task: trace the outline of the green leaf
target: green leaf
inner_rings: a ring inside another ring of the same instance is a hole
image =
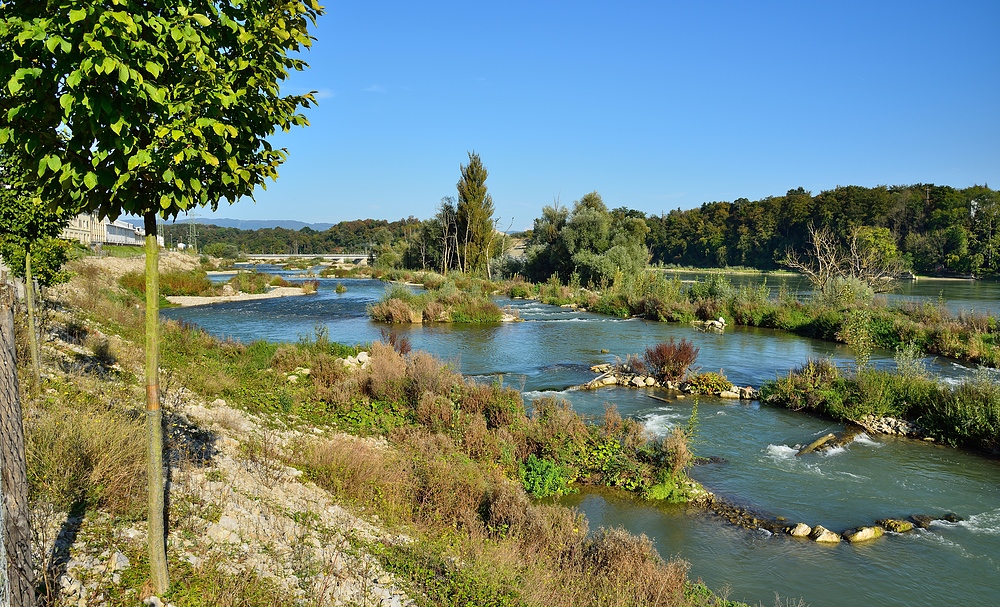
[[[9,80],[8,84],[8,88],[11,94],[15,94],[22,89],[22,83],[20,79],[15,76]]]
[[[162,66],[156,63],[151,61],[147,61],[145,65],[146,70],[155,78],[158,77],[163,70]]]
[[[120,135],[122,128],[124,124],[124,120],[120,115],[117,120],[110,125],[110,127],[114,133]]]
[[[60,95],[59,103],[63,110],[68,113],[75,101],[75,97],[70,93],[64,93],[61,97]]]
[[[200,192],[202,184],[201,183],[197,178],[191,178],[190,181],[191,188],[196,192]]]
[[[191,16],[198,24],[204,27],[207,27],[211,25],[211,20],[207,16],[200,14],[195,14]]]
[[[89,189],[93,189],[97,184],[97,177],[95,173],[91,172],[87,172],[83,179],[84,185]]]
[[[171,199],[169,195],[163,194],[160,198],[160,205],[162,209],[168,209],[171,205]]]
[[[119,80],[123,83],[127,82],[129,78],[129,71],[126,65],[120,63],[118,67],[119,76]]]
[[[174,174],[172,170],[173,169],[166,169],[162,175],[163,180],[168,182],[174,179]]]
[[[49,156],[47,162],[48,167],[54,172],[58,171],[62,166],[61,160],[55,156]]]
[[[5,144],[9,139],[11,132],[11,128],[0,128],[0,145]]]
[[[81,82],[82,76],[80,71],[77,70],[72,72],[67,76],[66,80],[66,84],[69,88],[73,88],[77,86]]]
[[[56,48],[60,43],[60,39],[55,37],[50,37],[52,38],[47,39],[45,44],[46,48],[50,53],[54,53]]]
[[[71,9],[69,13],[70,23],[72,24],[81,21],[86,18],[87,14],[86,9]]]
[[[212,166],[218,166],[219,162],[218,158],[206,151],[202,150],[200,153],[203,160],[207,163]]]

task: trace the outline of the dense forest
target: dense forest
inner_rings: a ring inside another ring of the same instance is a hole
[[[743,266],[764,269],[776,268],[788,249],[801,250],[805,248],[809,225],[828,228],[842,240],[846,240],[853,229],[863,226],[888,228],[907,264],[915,271],[925,273],[996,274],[1000,263],[1000,195],[986,186],[975,186],[959,190],[948,186],[919,184],[909,186],[875,187],[843,186],[814,195],[801,188],[790,190],[784,195],[753,201],[739,199],[733,202],[711,202],[690,210],[676,210],[664,215],[645,218],[650,231],[647,241],[654,263],[700,266]]]
[[[787,252],[805,250],[810,226],[829,229],[844,242],[854,230],[862,226],[887,229],[906,266],[919,273],[989,276],[1000,272],[1000,193],[982,185],[963,189],[929,184],[902,186],[844,186],[814,194],[801,188],[753,201],[743,198],[730,202],[707,202],[697,208],[650,216],[621,206],[610,213],[601,202],[598,223],[610,230],[598,240],[606,246],[595,254],[613,257],[619,249],[612,250],[616,229],[634,236],[643,232],[651,263],[703,267],[741,266],[765,270],[778,268]],[[383,266],[444,269],[461,268],[463,261],[455,252],[458,247],[455,199],[445,198],[435,216],[425,221],[412,217],[391,222],[371,219],[342,222],[325,231],[276,229],[246,230],[197,225],[199,249],[215,254],[258,253],[298,254],[374,251]],[[547,272],[558,272],[565,280],[572,268],[552,257],[560,248],[553,235],[568,223],[572,227],[576,209],[545,208],[532,229],[525,233],[529,246],[528,265],[520,268],[537,279]],[[166,225],[167,242],[188,242],[188,223]],[[492,259],[503,255],[510,243],[500,238],[488,253]],[[530,256],[531,245],[544,246],[545,260]],[[646,231],[634,224],[636,219],[645,221]],[[591,260],[596,273],[603,260]]]

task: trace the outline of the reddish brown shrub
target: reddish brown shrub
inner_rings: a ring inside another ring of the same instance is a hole
[[[682,338],[678,344],[672,338],[667,342],[661,342],[647,348],[643,356],[648,371],[661,383],[668,381],[680,381],[697,359],[700,349],[694,347],[693,343]]]

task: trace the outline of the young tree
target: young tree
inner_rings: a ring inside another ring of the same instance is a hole
[[[153,586],[159,594],[167,590],[163,505],[162,432],[158,376],[158,269],[157,216],[167,220],[202,205],[216,209],[222,200],[234,203],[277,176],[277,168],[286,157],[286,150],[273,148],[266,138],[277,130],[309,123],[298,110],[315,102],[313,95],[280,95],[280,84],[292,70],[302,70],[308,65],[293,54],[312,44],[308,28],[323,11],[316,0],[274,0],[267,2],[244,2],[237,0],[6,0],[0,7],[0,107],[8,120],[0,129],[0,144],[27,155],[37,168],[44,198],[62,209],[75,204],[113,219],[125,212],[143,216],[146,233],[146,374],[149,439],[149,548]]]
[[[457,218],[458,234],[461,241],[462,270],[466,272],[480,272],[484,270],[489,273],[488,245],[491,240],[494,227],[493,221],[494,207],[491,195],[487,193],[486,181],[488,174],[478,154],[469,151],[469,165],[460,165],[461,177],[457,184],[458,196]]]
[[[5,156],[0,159],[2,187],[0,187],[0,254],[14,275],[24,280],[26,305],[33,376],[35,390],[40,385],[40,350],[35,305],[36,299],[34,285],[36,281],[43,287],[65,281],[69,277],[62,267],[68,256],[68,244],[56,238],[67,223],[71,213],[56,213],[35,194],[36,187],[31,180],[32,175],[24,175],[24,167],[11,156]]]

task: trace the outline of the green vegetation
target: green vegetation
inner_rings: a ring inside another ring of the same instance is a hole
[[[532,236],[528,239],[524,269],[525,275],[534,281],[544,281],[553,275],[572,284],[606,285],[619,273],[631,274],[640,273],[645,269],[648,259],[648,252],[645,241],[648,230],[641,214],[622,208],[610,212],[598,193],[592,192],[574,203],[572,212],[558,205],[543,207],[541,218],[535,220]]]
[[[863,241],[874,235],[880,244],[892,244],[903,266],[922,273],[992,275],[1000,271],[1000,235],[997,231],[1000,195],[983,185],[960,189],[942,185],[915,184],[886,187],[843,186],[814,195],[801,188],[753,201],[742,197],[732,202],[708,202],[695,209],[650,215],[622,206],[611,211],[610,226],[603,212],[582,214],[571,231],[575,238],[560,234],[570,224],[571,212],[557,204],[543,208],[532,229],[522,235],[529,242],[525,265],[515,259],[494,259],[493,274],[510,277],[518,273],[543,282],[555,271],[565,283],[575,270],[585,286],[592,271],[611,280],[615,264],[625,271],[638,256],[639,247],[645,246],[653,264],[670,267],[723,268],[745,271],[775,270],[783,265],[787,253],[802,255],[810,248],[810,226],[830,233],[837,242],[849,243],[856,235]],[[291,253],[358,252],[374,247],[383,267],[447,271],[460,268],[455,198],[447,197],[434,217],[422,221],[413,217],[392,222],[368,219],[341,223],[323,232],[306,228],[296,231],[279,228],[252,231],[201,225],[201,242],[231,244],[243,252]],[[186,237],[186,225],[167,226],[176,240]],[[576,239],[576,227],[597,238]],[[496,248],[496,255],[510,247],[506,241]],[[578,204],[596,194],[587,194]]]
[[[436,285],[435,289],[417,293],[402,285],[394,285],[388,288],[382,299],[369,307],[369,315],[374,321],[392,323],[448,322],[469,323],[496,323],[502,320],[504,313],[485,293],[475,287],[470,290],[462,290],[452,281],[438,282],[436,276],[424,276],[425,284]]]
[[[204,270],[196,269],[188,271],[177,270],[161,273],[160,278],[160,294],[164,296],[195,296],[210,297],[222,295],[223,286],[228,285],[236,292],[255,294],[266,293],[270,287],[282,286],[281,287],[292,285],[281,277],[257,272],[240,272],[224,284],[214,284]],[[137,272],[128,272],[119,279],[119,285],[140,297],[145,294],[146,283],[144,274]]]
[[[410,353],[400,338],[370,344],[368,363],[348,369],[342,358],[359,354],[359,349],[330,342],[324,330],[292,344],[222,342],[191,326],[168,321],[163,328],[164,353],[161,363],[173,381],[206,402],[218,397],[258,417],[303,430],[282,454],[263,441],[246,440],[239,451],[250,463],[277,457],[332,493],[342,503],[393,526],[404,526],[413,543],[358,543],[406,584],[422,605],[724,605],[703,586],[687,581],[684,561],[663,561],[647,538],[612,529],[588,534],[586,520],[571,508],[530,501],[529,495],[560,494],[584,485],[619,487],[655,500],[684,501],[696,488],[684,474],[692,459],[686,443],[693,429],[678,429],[663,440],[652,440],[637,421],[624,419],[611,407],[599,420],[579,416],[564,400],[542,399],[527,409],[518,391],[497,381],[482,384],[464,378],[425,353]],[[143,457],[108,445],[139,446],[122,429],[142,433],[142,425],[100,403],[138,402],[139,376],[117,370],[115,383],[55,385],[32,432],[30,461],[36,494],[59,503],[79,503],[81,508],[117,508],[129,517],[142,509],[143,491],[126,483],[143,483],[142,472],[122,474],[120,466],[144,467]],[[141,367],[142,320],[135,294],[107,283],[87,265],[77,266],[82,288],[71,292],[69,304],[87,316],[85,323],[114,338],[107,355],[124,369]],[[183,601],[198,596],[208,605],[227,592],[249,606],[269,602],[252,579],[227,574],[224,562],[208,562],[197,568],[171,560],[174,586],[167,598]],[[137,552],[126,552],[135,565],[124,584],[140,585],[149,560]],[[330,440],[309,428],[345,431],[384,440]],[[53,473],[72,468],[72,478]],[[64,420],[66,407],[80,410]]]
[[[761,389],[761,398],[766,402],[796,410],[803,410],[866,426],[870,425],[872,419],[891,417],[908,420],[918,425],[926,435],[946,444],[996,452],[1000,447],[1000,387],[989,374],[982,372],[956,386],[943,385],[931,378],[916,358],[915,349],[901,349],[897,357],[897,369],[892,371],[862,367],[850,372],[837,368],[830,360],[811,360],[785,376],[764,384]]]

